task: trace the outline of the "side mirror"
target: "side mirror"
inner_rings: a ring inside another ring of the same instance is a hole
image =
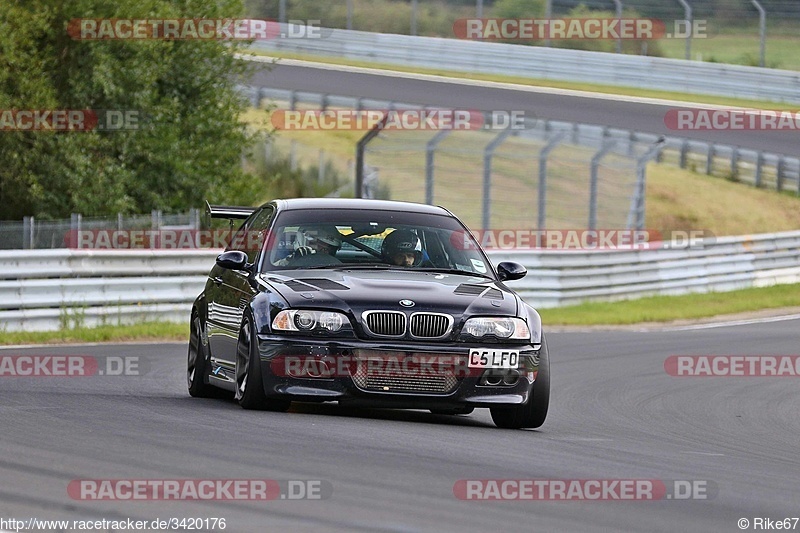
[[[497,265],[497,272],[501,281],[511,281],[523,278],[527,273],[527,269],[523,266],[514,262],[502,262]]]
[[[248,266],[247,260],[248,258],[246,252],[235,250],[231,250],[222,253],[217,257],[216,262],[217,265],[223,268],[231,270],[246,270]]]

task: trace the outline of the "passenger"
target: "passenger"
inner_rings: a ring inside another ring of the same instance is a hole
[[[342,243],[341,235],[335,227],[329,226],[325,226],[318,229],[307,228],[302,231],[305,238],[305,244],[295,250],[288,256],[276,262],[276,266],[292,266],[297,263],[302,258],[315,254],[321,256],[329,256],[335,259],[335,255],[341,247]]]

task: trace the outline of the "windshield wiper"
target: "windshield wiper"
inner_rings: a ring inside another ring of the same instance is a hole
[[[459,269],[446,268],[428,267],[422,268],[415,268],[411,270],[416,271],[431,272],[453,274],[485,278],[494,281],[496,280],[493,277],[487,274],[478,273],[471,271]]]

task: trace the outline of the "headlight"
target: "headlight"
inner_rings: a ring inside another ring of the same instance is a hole
[[[308,332],[318,331],[319,332],[337,332],[341,330],[345,324],[349,324],[347,317],[341,313],[329,311],[299,310],[283,310],[277,314],[272,323],[272,330],[277,331]]]
[[[463,333],[474,337],[494,336],[501,339],[530,340],[531,335],[528,326],[522,319],[509,317],[476,317],[467,320],[462,330]]]

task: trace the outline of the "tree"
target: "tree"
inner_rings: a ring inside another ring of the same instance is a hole
[[[252,139],[239,117],[246,104],[235,89],[247,73],[246,62],[233,56],[243,43],[205,40],[74,40],[67,32],[69,20],[85,18],[148,19],[199,18],[231,18],[241,15],[240,0],[5,0],[0,3],[0,110],[34,110],[79,109],[132,111],[139,112],[139,129],[111,132],[0,131],[0,219],[18,219],[29,214],[45,218],[66,217],[72,212],[94,215],[162,209],[171,212],[201,205],[206,196],[225,201],[227,185],[246,179],[241,169],[241,155]]]

